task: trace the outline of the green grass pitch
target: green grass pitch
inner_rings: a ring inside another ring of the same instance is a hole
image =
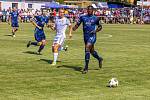
[[[73,38],[70,40],[67,39],[65,44],[69,45],[69,49],[67,52],[61,51],[59,57],[59,61],[57,66],[50,66],[49,61],[53,59],[53,55],[51,51],[51,47],[53,39],[55,33],[46,28],[45,31],[47,38],[47,44],[42,53],[42,55],[36,55],[32,53],[37,51],[38,47],[26,48],[26,45],[29,40],[34,40],[33,33],[34,27],[29,23],[20,23],[20,27],[15,39],[10,36],[11,32],[11,28],[8,24],[4,23],[0,23],[0,100],[150,100],[150,25],[109,25],[103,25],[103,30],[97,34],[97,40],[95,48],[104,59],[103,68],[99,70],[98,66],[98,62],[91,56],[89,67],[89,71],[86,75],[81,74],[84,64],[84,49],[83,36],[82,32],[81,27],[75,32],[73,32]],[[119,81],[119,86],[116,88],[110,88],[106,87],[108,80],[112,78],[112,77],[116,77]]]

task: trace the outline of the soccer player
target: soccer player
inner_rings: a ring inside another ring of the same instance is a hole
[[[12,31],[12,37],[15,37],[15,33],[17,32],[19,26],[18,21],[19,14],[15,6],[12,10],[12,12],[10,12],[10,18],[9,18],[11,23]]]
[[[93,6],[88,6],[87,9],[87,15],[80,16],[79,20],[78,21],[74,27],[73,26],[73,31],[74,31],[79,27],[82,22],[83,24],[83,31],[84,35],[85,51],[85,66],[82,73],[85,74],[88,72],[88,66],[90,58],[90,54],[97,59],[99,63],[99,66],[101,69],[102,65],[103,58],[99,56],[97,52],[94,49],[94,45],[96,41],[96,33],[100,31],[102,28],[101,24],[99,22],[99,18],[94,15],[93,14],[94,9]]]
[[[35,17],[31,19],[31,23],[35,26],[35,30],[34,33],[35,31],[34,35],[36,42],[33,42],[29,41],[27,45],[27,47],[30,47],[30,45],[39,46],[39,48],[37,54],[39,54],[40,55],[42,50],[43,50],[46,43],[46,37],[44,32],[44,28],[45,24],[47,24],[49,20],[49,18],[50,17],[46,16],[46,13],[48,12],[44,11],[43,14],[40,14],[36,16],[33,16]]]
[[[69,20],[70,19],[67,19],[64,15],[64,11],[65,10],[61,9],[59,11],[59,16],[55,18],[54,25],[51,24],[50,27],[54,30],[56,30],[56,34],[54,39],[52,47],[53,57],[53,61],[52,65],[56,65],[57,60],[59,52],[60,51],[63,49],[63,45],[66,37],[65,32],[67,28],[68,25],[69,27],[69,38],[73,37],[72,36],[72,32],[71,34],[72,30],[72,26]]]

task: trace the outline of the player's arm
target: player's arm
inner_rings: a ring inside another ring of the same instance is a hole
[[[11,20],[12,20],[11,16],[9,14],[8,24],[10,25],[11,24]]]
[[[79,27],[82,22],[82,17],[80,17],[78,21],[72,29],[73,29],[74,32],[78,27]]]
[[[18,17],[20,21],[21,23],[22,21],[22,15],[20,13]]]
[[[21,15],[18,11],[18,18],[21,23]]]
[[[69,28],[69,38],[72,38],[72,25],[70,23]]]
[[[49,19],[47,26],[49,28],[53,30],[53,31],[56,30],[55,27],[55,22],[54,21]]]
[[[57,30],[55,28],[55,24],[51,22],[49,22],[47,26],[49,28],[53,30],[53,31]]]
[[[102,25],[100,23],[100,19],[98,17],[96,22],[97,26],[96,32],[98,32],[102,30]]]
[[[75,31],[79,26],[77,23],[73,28],[73,31]]]
[[[30,21],[34,26],[40,29],[42,29],[42,27],[38,26],[35,21],[34,18],[31,18]]]
[[[8,23],[10,26],[11,23],[11,18],[12,20],[11,16],[11,13],[9,13]]]
[[[69,35],[68,33],[70,39],[71,37],[72,39],[72,25],[69,19],[67,19],[67,24],[69,28]]]

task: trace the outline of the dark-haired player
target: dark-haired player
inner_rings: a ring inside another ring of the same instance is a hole
[[[96,33],[100,31],[102,29],[102,25],[99,22],[99,18],[94,15],[93,14],[94,8],[92,6],[88,6],[87,9],[87,14],[80,17],[79,20],[73,28],[74,31],[79,27],[82,22],[83,24],[83,31],[84,35],[85,51],[85,65],[84,69],[82,73],[84,74],[88,72],[88,66],[90,58],[90,54],[97,59],[99,63],[99,67],[101,68],[102,67],[102,63],[103,59],[102,57],[98,55],[97,51],[94,50],[94,45],[96,41]]]
[[[31,19],[31,23],[35,26],[34,35],[36,41],[34,42],[29,41],[27,45],[28,48],[30,45],[39,46],[39,48],[37,54],[40,54],[42,50],[43,50],[46,43],[46,37],[44,32],[44,28],[45,24],[47,24],[49,20],[48,16],[46,16],[46,12],[42,12],[44,13],[36,16],[33,16],[35,17]]]
[[[10,19],[12,30],[12,37],[15,37],[15,34],[18,29],[19,26],[18,21],[19,14],[15,6],[12,10],[12,12],[10,12]]]

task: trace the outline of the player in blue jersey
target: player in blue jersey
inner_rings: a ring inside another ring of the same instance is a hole
[[[15,6],[12,10],[12,12],[10,12],[10,19],[12,30],[12,37],[15,37],[15,34],[18,29],[19,26],[18,21],[19,14]]]
[[[87,9],[88,14],[86,15],[81,16],[79,19],[79,20],[73,28],[74,31],[79,27],[82,22],[83,24],[83,31],[84,35],[85,51],[85,65],[84,69],[82,73],[85,74],[88,72],[88,66],[90,58],[90,54],[97,59],[99,63],[99,66],[101,69],[102,65],[103,58],[99,56],[97,52],[94,49],[94,45],[96,41],[96,33],[100,31],[102,29],[102,25],[99,22],[99,18],[94,15],[93,14],[94,8],[92,6],[88,6]]]
[[[29,41],[27,45],[27,47],[31,46],[29,45],[40,46],[38,50],[37,54],[41,54],[42,49],[43,50],[46,43],[46,37],[44,31],[44,27],[46,23],[46,26],[49,20],[49,18],[50,17],[46,16],[46,12],[44,10],[43,14],[42,14],[35,16],[33,16],[35,17],[31,19],[31,22],[35,27],[34,35],[36,42],[33,42]]]

